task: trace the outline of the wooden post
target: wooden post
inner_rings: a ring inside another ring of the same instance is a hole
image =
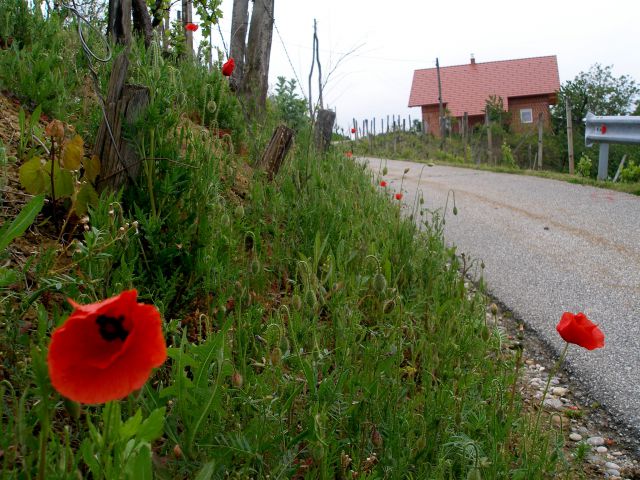
[[[568,147],[569,167],[569,171],[570,175],[574,175],[574,149],[573,140],[572,117],[572,112],[570,103],[568,98],[565,98],[565,102],[567,122],[567,139]]]
[[[462,132],[463,145],[464,153],[464,158],[465,164],[467,161],[467,146],[468,124],[468,112],[464,112],[461,126]]]
[[[124,139],[123,132],[125,125],[134,122],[149,103],[149,91],[147,87],[136,85],[125,84],[129,63],[128,58],[129,48],[125,48],[114,61],[109,82],[107,94],[105,101],[105,115],[99,128],[94,146],[93,154],[99,157],[101,163],[98,181],[98,191],[106,189],[116,190],[127,181],[127,177],[134,181],[139,173],[141,164],[136,148]]]
[[[389,119],[389,115],[387,115],[387,123],[386,121],[387,126],[386,133],[389,133],[389,123],[390,125]]]
[[[541,111],[538,116],[538,168],[542,170],[543,162],[543,114]]]
[[[282,165],[293,143],[294,131],[284,125],[280,125],[275,130],[269,143],[257,166],[265,171],[270,181],[274,179]]]
[[[444,116],[444,113],[442,97],[441,81],[440,76],[439,60],[440,59],[436,58],[436,65],[438,88],[438,92],[439,114],[439,122],[441,142],[441,149],[444,144],[444,136],[445,136],[443,120]]]
[[[316,117],[316,121],[314,127],[314,141],[317,152],[326,153],[331,143],[331,137],[336,116],[336,113],[330,110],[318,109]]]
[[[489,116],[489,110],[490,109],[486,108],[485,115],[485,126],[487,131],[488,153],[488,163],[493,163],[493,152],[492,137],[491,124]]]

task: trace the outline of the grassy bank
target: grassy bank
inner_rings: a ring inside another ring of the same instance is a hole
[[[0,478],[469,478],[545,478],[566,468],[560,461],[562,438],[553,433],[541,433],[523,410],[515,388],[517,351],[504,348],[505,338],[487,322],[484,296],[467,288],[456,250],[444,247],[441,215],[422,211],[423,231],[401,217],[399,207],[377,190],[369,173],[337,152],[319,157],[309,147],[309,129],[299,131],[288,162],[273,183],[252,167],[251,158],[235,154],[241,149],[260,152],[278,120],[274,115],[250,126],[243,123],[239,104],[219,73],[188,61],[162,57],[139,46],[132,51],[132,79],[153,87],[148,113],[130,130],[144,164],[138,183],[96,196],[80,216],[76,195],[50,200],[31,225],[2,252],[0,351]],[[136,287],[142,302],[155,305],[160,311],[169,357],[142,388],[125,399],[101,405],[80,405],[61,398],[49,381],[46,355],[52,332],[73,311],[66,298],[85,304],[102,300]],[[81,75],[83,60],[71,61],[38,70],[66,84],[32,92],[4,75],[2,84],[26,102],[31,94],[48,101],[44,112],[78,128],[89,145],[101,114],[96,103],[83,103]],[[12,222],[27,201],[18,169],[44,149],[22,130],[8,140],[3,225]],[[42,21],[42,40],[0,53],[2,66],[38,61],[47,44],[73,50],[75,32],[56,18]],[[216,134],[222,127],[230,131],[231,140]],[[43,134],[36,117],[32,132]],[[106,85],[107,67],[99,79]]]

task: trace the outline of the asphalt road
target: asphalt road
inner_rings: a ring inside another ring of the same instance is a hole
[[[443,208],[448,190],[453,189],[459,215],[453,216],[451,200],[446,218],[445,239],[473,258],[481,258],[485,264],[484,275],[489,291],[558,352],[564,344],[554,328],[564,311],[583,312],[602,329],[605,335],[605,348],[591,351],[572,345],[567,356],[568,367],[594,398],[601,403],[628,429],[627,434],[640,440],[640,197],[618,192],[528,176],[493,173],[453,167],[427,166],[423,171],[420,188],[429,209]],[[417,191],[418,181],[423,164],[388,160],[386,179],[391,190],[398,191],[404,170],[410,168],[403,181],[404,202],[409,212]],[[380,169],[380,159],[365,159],[375,173]]]

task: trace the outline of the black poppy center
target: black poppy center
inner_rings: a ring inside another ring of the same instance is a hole
[[[124,320],[124,316],[122,315],[118,317],[112,317],[104,315],[99,315],[96,320],[99,327],[99,332],[103,339],[107,341],[112,341],[118,339],[124,341],[127,337],[129,333],[123,326]]]

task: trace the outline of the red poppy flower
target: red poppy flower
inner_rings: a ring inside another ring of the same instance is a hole
[[[198,30],[198,25],[190,22],[185,24],[185,29],[189,31],[194,32]]]
[[[354,134],[356,133],[356,129],[355,128],[351,128],[351,133]]]
[[[225,76],[231,76],[235,68],[235,62],[233,57],[232,57],[228,59],[228,61],[223,64],[222,69],[222,74]]]
[[[347,159],[348,157],[349,159],[352,158],[353,155],[351,151],[350,151],[346,152]]]
[[[383,180],[380,182],[380,186],[383,187],[387,187],[387,182]]]
[[[50,377],[53,387],[64,396],[77,402],[93,404],[124,398],[130,393],[142,387],[150,375],[152,368],[160,366],[166,360],[166,347],[162,332],[160,315],[155,306],[137,303],[137,290],[129,290],[101,302],[81,306],[69,300],[74,309],[63,325],[54,330],[49,348],[47,360]]]
[[[403,198],[403,194],[401,193],[396,193],[395,195],[395,199],[397,200],[401,200]]]
[[[585,316],[582,312],[575,314],[568,312],[564,312],[556,328],[560,335],[566,342],[576,344],[586,349],[591,350],[604,347],[604,335],[600,329]]]

